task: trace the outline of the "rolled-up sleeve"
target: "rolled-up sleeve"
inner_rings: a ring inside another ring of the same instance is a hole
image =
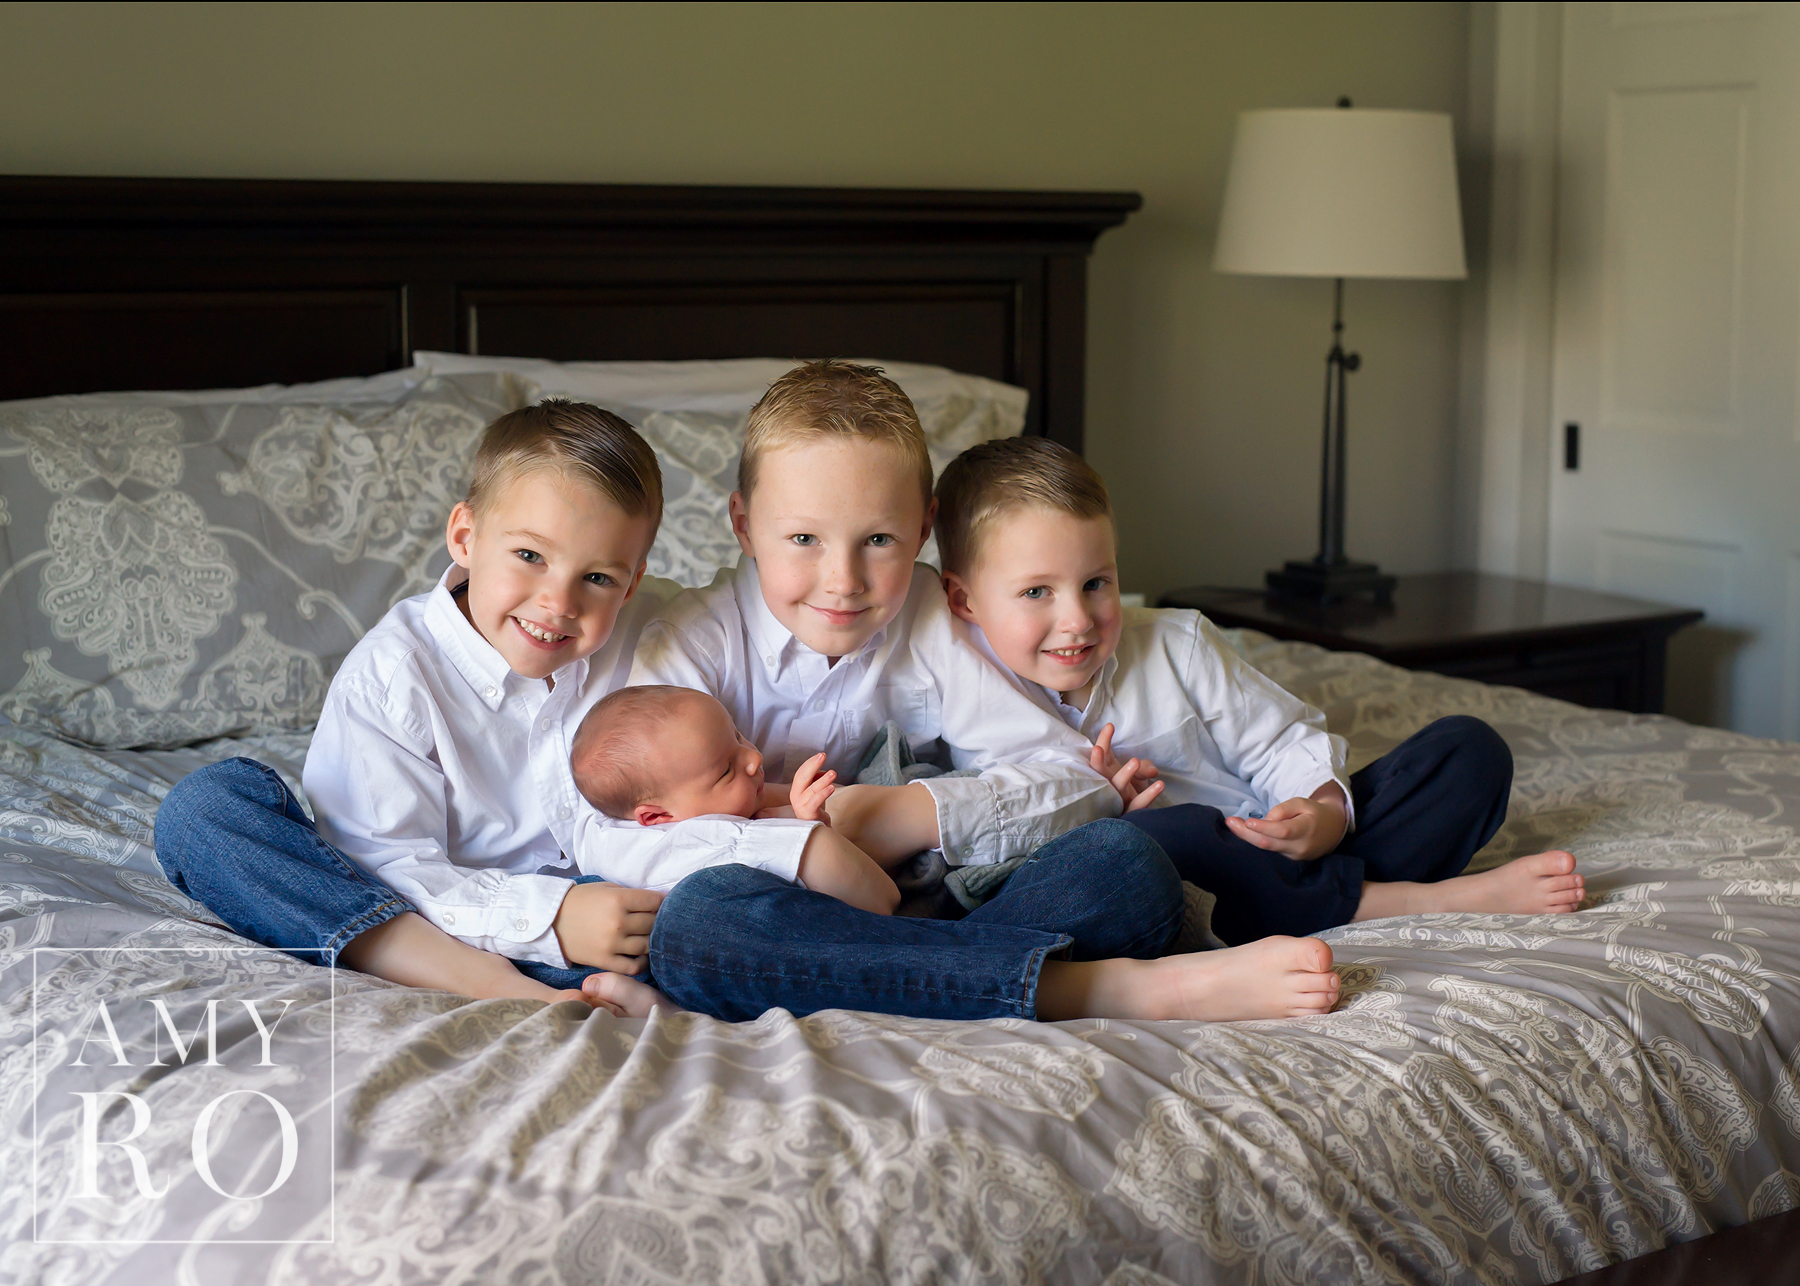
[[[1122,806],[1118,793],[1087,761],[1089,745],[1081,735],[1021,694],[966,642],[946,632],[930,638],[925,656],[943,690],[942,734],[957,768],[978,771],[978,778],[922,778],[937,807],[940,841],[947,860],[957,864],[989,864],[1027,853],[1071,829],[1103,817],[1117,816]]]

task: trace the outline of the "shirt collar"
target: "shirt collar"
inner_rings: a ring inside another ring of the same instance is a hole
[[[1118,665],[1116,652],[1103,663],[1096,676],[1085,709],[1077,711],[1081,718],[1082,727],[1086,727],[1095,712],[1105,710],[1110,702],[1110,685]],[[1072,710],[1076,709],[1063,699],[1063,694],[1045,686],[1044,692],[1058,707]]]
[[[519,680],[503,657],[464,616],[453,591],[466,584],[468,572],[453,562],[430,593],[423,618],[436,646],[491,712],[500,709],[509,684]],[[585,678],[587,662],[584,657],[563,666],[552,674],[559,692],[569,683],[572,690],[580,687]]]

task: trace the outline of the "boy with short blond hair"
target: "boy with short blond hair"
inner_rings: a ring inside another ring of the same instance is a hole
[[[950,610],[972,628],[976,643],[1014,678],[1019,692],[1096,743],[1096,764],[1126,772],[1158,806],[1129,813],[1127,819],[1157,838],[1183,877],[1217,896],[1212,926],[1227,942],[1247,942],[1271,934],[1307,934],[1343,923],[1417,911],[1487,911],[1532,914],[1574,910],[1585,892],[1569,853],[1545,852],[1472,877],[1458,874],[1503,822],[1511,777],[1511,754],[1491,727],[1466,715],[1436,721],[1357,774],[1345,774],[1343,740],[1327,733],[1324,717],[1248,666],[1198,612],[1121,607],[1112,516],[1104,482],[1080,456],[1045,439],[1008,439],[974,446],[947,467],[937,486],[937,528]]]
[[[321,964],[343,963],[394,981],[481,996],[584,998],[618,1012],[645,1012],[657,993],[625,975],[642,972],[659,893],[570,879],[577,811],[586,809],[568,774],[569,739],[585,710],[623,681],[637,634],[657,599],[639,592],[662,507],[661,475],[649,445],[623,420],[595,406],[553,400],[502,416],[484,431],[466,498],[449,514],[445,536],[454,564],[431,592],[398,602],[350,653],[332,681],[307,757],[303,782],[316,816],[311,819],[274,771],[242,757],[207,766],[176,784],[156,817],[155,850],[169,878],[241,934]]]
[[[916,415],[904,392],[877,369],[834,361],[806,363],[775,383],[752,413],[730,516],[745,557],[706,589],[683,593],[642,634],[631,682],[683,686],[712,694],[765,757],[768,780],[785,783],[820,749],[827,769],[849,779],[882,725],[896,723],[917,759],[943,761],[976,775],[930,777],[901,787],[843,786],[827,801],[833,830],[887,866],[929,847],[964,865],[1032,855],[994,897],[958,922],[875,915],[801,887],[795,871],[713,863],[675,886],[657,919],[657,981],[677,1002],[725,1017],[752,1018],[774,1003],[798,1013],[829,1007],[876,1009],[928,1017],[1271,1017],[1328,1011],[1338,994],[1327,946],[1315,940],[1275,939],[1236,950],[1157,959],[1182,916],[1181,887],[1166,857],[1142,832],[1105,817],[1121,809],[1120,795],[1090,764],[1088,743],[1024,696],[968,645],[932,569],[914,563],[932,525],[929,461]],[[717,822],[697,817],[672,829]]]

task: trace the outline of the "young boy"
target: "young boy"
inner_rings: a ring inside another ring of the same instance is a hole
[[[954,863],[987,863],[1034,853],[991,900],[958,922],[871,915],[797,886],[792,872],[716,863],[680,882],[658,915],[656,979],[679,1004],[728,1017],[753,1017],[775,1003],[801,1013],[833,1005],[939,1017],[1267,1017],[1329,1010],[1337,992],[1327,947],[1315,940],[1275,939],[1236,951],[1150,960],[1168,941],[1182,914],[1180,886],[1164,855],[1138,831],[1115,821],[1082,822],[1120,809],[1119,795],[1088,762],[1089,743],[1013,688],[1007,678],[960,641],[934,571],[914,564],[932,524],[931,469],[918,419],[906,394],[874,368],[815,361],[777,380],[751,413],[730,512],[744,558],[706,589],[684,593],[642,632],[631,682],[683,686],[712,694],[767,758],[767,777],[785,782],[822,746],[827,768],[848,773],[883,722],[896,721],[918,758],[941,757],[980,776],[934,778],[895,788],[841,787],[828,802],[833,828],[884,865],[936,846]]]
[[[1226,942],[1246,942],[1271,934],[1304,934],[1356,920],[1427,911],[1483,911],[1530,914],[1573,911],[1583,899],[1583,883],[1568,852],[1540,853],[1475,876],[1458,875],[1503,822],[1511,777],[1511,754],[1491,727],[1467,716],[1439,720],[1346,780],[1342,739],[1326,734],[1324,718],[1245,664],[1198,612],[1122,608],[1118,594],[1114,528],[1104,482],[1080,456],[1044,438],[1019,438],[980,444],[953,461],[939,480],[937,526],[950,611],[972,627],[976,642],[1016,678],[1019,691],[1095,742],[1095,763],[1108,768],[1130,755],[1136,783],[1160,775],[1164,806],[1129,813],[1128,819],[1158,838],[1183,877],[1217,896],[1213,927]]]
[[[794,775],[788,794],[791,818],[767,817],[763,755],[741,734],[720,702],[701,691],[669,686],[651,685],[621,689],[602,700],[584,718],[574,738],[571,763],[576,785],[586,800],[607,816],[643,827],[668,828],[701,818],[730,817],[762,820],[767,827],[793,827],[797,822],[830,824],[824,805],[834,791],[835,772],[822,770],[823,752],[807,760]],[[899,900],[899,890],[883,868],[852,846],[814,846],[803,854],[795,878],[802,886],[879,914],[891,914]],[[643,853],[652,860],[633,862],[629,854],[615,850],[596,855],[591,873],[628,886],[667,891],[692,871],[725,859],[719,854],[703,853],[699,868],[674,844]]]
[[[554,400],[501,417],[483,433],[467,498],[449,516],[445,537],[454,563],[434,591],[398,603],[352,650],[331,684],[303,773],[316,825],[271,769],[242,757],[202,768],[173,787],[155,819],[156,854],[172,882],[245,936],[322,964],[341,963],[398,982],[483,997],[576,998],[587,975],[587,1000],[642,1012],[656,993],[627,976],[642,972],[659,893],[570,879],[576,811],[586,811],[568,775],[569,738],[586,709],[622,682],[640,626],[658,603],[640,584],[661,513],[661,477],[652,450],[625,421],[596,407]]]

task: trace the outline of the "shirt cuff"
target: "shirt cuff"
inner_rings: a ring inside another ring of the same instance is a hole
[[[773,818],[754,820],[744,826],[733,855],[736,863],[768,872],[790,882],[798,882],[800,865],[805,847],[813,831],[821,823],[802,819]]]
[[[940,848],[950,866],[993,864],[1017,855],[1012,849],[1020,846],[1009,833],[1008,818],[996,785],[983,777],[930,777],[917,779],[913,784],[924,786],[932,796],[936,809]]]
[[[516,960],[532,961],[562,968],[571,967],[563,953],[553,925],[573,881],[565,877],[513,873],[503,881],[465,880],[454,899],[413,899],[423,917],[445,932],[470,945]]]

